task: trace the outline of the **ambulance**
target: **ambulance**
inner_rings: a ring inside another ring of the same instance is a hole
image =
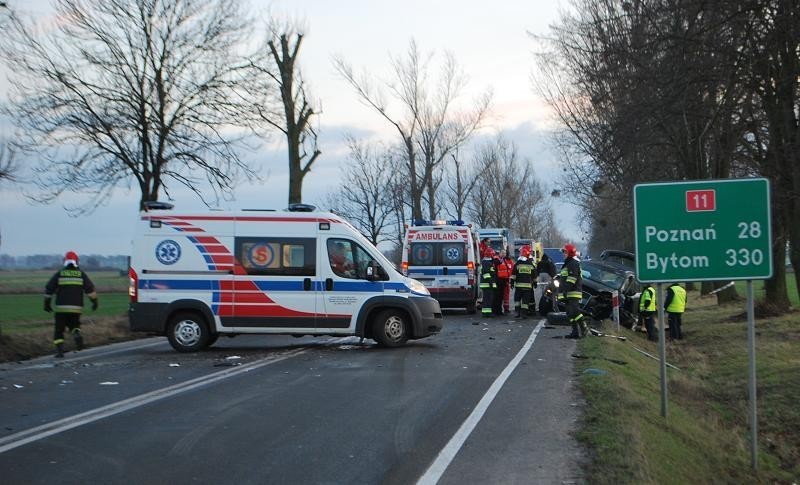
[[[213,344],[220,335],[263,334],[354,336],[374,339],[382,346],[393,347],[441,332],[443,320],[440,306],[423,284],[400,274],[389,260],[345,220],[331,213],[317,212],[312,206],[297,204],[284,211],[256,211],[173,213],[171,204],[155,202],[147,204],[137,223],[129,271],[130,287],[129,321],[131,330],[165,335],[174,349],[181,352],[196,351]]]
[[[459,220],[455,221],[438,221],[415,220],[407,229],[402,252],[402,273],[423,283],[442,307],[456,307],[465,308],[468,313],[475,313],[478,294],[478,283],[477,274],[479,267],[478,241],[471,225]]]

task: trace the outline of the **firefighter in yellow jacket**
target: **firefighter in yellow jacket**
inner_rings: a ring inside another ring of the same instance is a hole
[[[566,338],[580,338],[586,335],[588,331],[588,327],[580,308],[580,301],[582,297],[582,272],[579,259],[577,253],[577,249],[573,244],[567,243],[562,249],[565,259],[560,274],[559,300],[566,300],[565,306],[567,319],[572,327],[572,331]]]
[[[62,269],[54,274],[46,285],[44,299],[44,311],[49,312],[54,312],[55,320],[54,345],[56,349],[56,357],[63,358],[64,348],[64,331],[67,327],[72,333],[77,350],[81,350],[85,347],[80,327],[80,318],[83,307],[83,293],[87,294],[92,304],[92,310],[96,310],[98,306],[98,298],[93,284],[88,275],[78,267],[78,255],[72,251],[65,253]],[[51,304],[55,295],[55,307]]]
[[[533,297],[533,289],[536,279],[536,270],[531,257],[531,247],[525,244],[520,250],[520,255],[515,265],[511,280],[511,285],[515,290],[514,298],[515,302],[516,318],[526,318],[535,313],[535,304]]]

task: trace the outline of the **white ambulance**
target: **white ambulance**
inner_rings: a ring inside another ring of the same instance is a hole
[[[461,221],[427,221],[417,220],[407,229],[402,252],[402,273],[424,284],[442,307],[457,307],[466,308],[468,313],[475,313],[478,294],[478,282],[477,275],[479,263],[478,254],[478,243],[471,226]]]
[[[219,336],[257,333],[307,335],[356,336],[375,339],[381,345],[392,347],[440,332],[443,321],[439,304],[421,283],[398,273],[392,264],[348,222],[333,214],[314,211],[314,207],[298,204],[285,211],[210,212],[189,214],[172,213],[170,204],[150,203],[138,221],[129,271],[130,281],[130,330],[166,335],[174,349],[183,352],[196,351],[214,343]]]

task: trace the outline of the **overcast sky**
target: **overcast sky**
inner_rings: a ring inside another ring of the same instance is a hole
[[[530,79],[534,66],[531,52],[534,47],[527,32],[544,33],[556,19],[562,2],[546,0],[504,0],[497,2],[470,0],[406,0],[399,2],[368,0],[278,0],[270,3],[277,11],[288,12],[305,20],[308,30],[300,55],[301,69],[313,95],[322,102],[323,114],[319,117],[322,155],[304,180],[304,201],[314,203],[322,200],[339,179],[339,168],[346,154],[343,144],[343,134],[349,132],[373,140],[395,141],[391,127],[367,107],[361,104],[350,88],[334,71],[331,60],[335,54],[344,58],[358,71],[365,69],[383,78],[390,74],[389,55],[402,55],[413,37],[423,52],[433,51],[439,60],[444,50],[452,52],[469,79],[467,99],[490,87],[494,93],[493,113],[490,127],[481,134],[486,137],[501,131],[518,145],[520,156],[530,159],[548,194],[553,187],[556,169],[553,154],[548,151],[547,135],[551,115],[535,94]],[[68,249],[84,254],[129,254],[140,194],[135,191],[120,190],[107,204],[88,216],[70,217],[63,206],[80,202],[79,196],[71,195],[54,204],[44,206],[28,202],[22,193],[29,188],[3,182],[0,186],[0,253],[15,255],[62,253]],[[255,154],[246,158],[262,172],[263,182],[238,185],[235,201],[223,204],[223,208],[285,208],[288,195],[288,178],[285,152],[278,137]],[[555,200],[556,216],[563,231],[573,238],[579,237],[570,208]],[[202,204],[189,193],[173,192],[177,209],[203,209]],[[25,2],[9,0],[8,4],[47,13],[47,2],[39,0]],[[253,0],[254,12],[262,11],[268,3]],[[0,87],[4,99],[7,87],[4,79]]]

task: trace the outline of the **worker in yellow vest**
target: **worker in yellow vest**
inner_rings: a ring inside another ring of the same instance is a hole
[[[639,303],[639,311],[641,316],[644,321],[646,330],[648,336],[648,340],[657,341],[658,339],[655,329],[655,319],[654,317],[657,310],[656,301],[656,294],[655,290],[651,284],[647,284],[641,294]]]
[[[681,321],[686,305],[686,290],[677,283],[673,283],[667,290],[667,295],[664,304],[664,308],[668,315],[669,329],[670,340],[678,340],[682,339]]]

